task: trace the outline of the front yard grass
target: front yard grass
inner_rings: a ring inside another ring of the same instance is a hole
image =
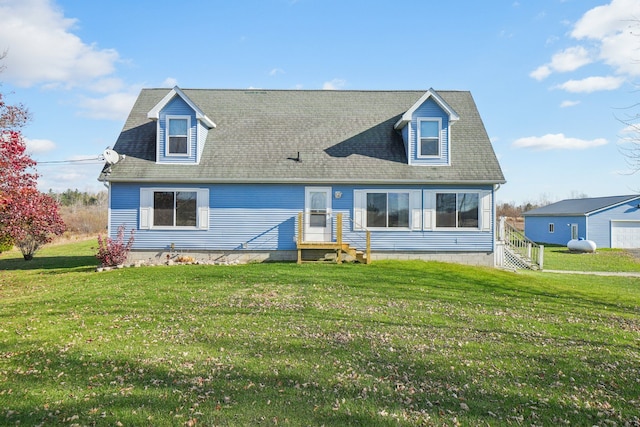
[[[582,271],[630,272],[640,272],[640,260],[632,255],[630,252],[622,249],[597,249],[595,253],[582,253],[569,251],[566,246],[549,245],[545,246],[544,259],[544,269],[555,270]]]
[[[14,253],[0,255],[0,425],[284,425],[367,426],[638,425],[640,421],[640,280],[632,278],[519,273],[441,263],[407,262],[376,262],[370,265],[328,265],[262,264],[231,266],[167,266],[132,268],[96,273],[91,242],[45,248],[28,264]]]

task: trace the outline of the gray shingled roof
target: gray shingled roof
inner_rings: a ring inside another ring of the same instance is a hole
[[[610,207],[627,202],[634,199],[640,199],[640,195],[625,195],[621,196],[614,196],[593,198],[571,199],[564,200],[523,213],[523,216],[577,216],[586,215]]]
[[[451,166],[408,166],[401,135],[392,128],[397,121],[426,91],[339,91],[182,89],[185,94],[218,126],[209,131],[200,165],[156,165],[156,122],[147,118],[147,113],[168,93],[170,89],[143,89],[139,96],[114,147],[118,153],[126,155],[125,159],[112,166],[107,180],[122,182],[198,182],[203,183],[226,182],[380,183],[387,182],[452,183],[505,183],[504,177],[471,94],[465,91],[441,91],[437,92],[461,117],[451,126]],[[293,161],[299,151],[302,162]]]

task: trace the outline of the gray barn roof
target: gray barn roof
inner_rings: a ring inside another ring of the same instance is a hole
[[[471,94],[465,91],[440,91],[436,92],[461,116],[451,127],[451,166],[408,166],[401,135],[392,127],[399,119],[426,91],[340,91],[183,89],[184,93],[217,125],[209,131],[200,163],[196,165],[169,165],[156,163],[156,122],[149,119],[146,114],[168,93],[170,89],[143,89],[140,94],[113,149],[127,157],[111,167],[109,176],[102,173],[100,179],[121,182],[199,182],[203,183],[224,182],[379,183],[390,182],[495,184],[506,182]],[[299,152],[302,162],[293,161]]]
[[[625,195],[623,196],[615,196],[592,198],[570,199],[564,200],[523,213],[523,216],[577,216],[588,215],[597,211],[636,199],[640,199],[640,195]]]

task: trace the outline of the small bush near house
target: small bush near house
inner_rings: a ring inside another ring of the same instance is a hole
[[[96,256],[101,263],[101,265],[107,267],[120,265],[125,263],[134,241],[134,229],[131,230],[129,239],[126,243],[124,242],[125,236],[125,228],[122,224],[118,229],[116,240],[109,237],[103,239],[102,235],[98,235],[98,249]]]

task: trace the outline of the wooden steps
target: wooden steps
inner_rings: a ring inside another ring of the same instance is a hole
[[[306,241],[304,238],[304,216],[302,212],[298,212],[296,247],[297,245],[297,262],[300,264],[304,262],[310,262],[331,261],[340,264],[346,256],[346,261],[353,261],[366,264],[371,262],[370,250],[371,244],[371,236],[369,230],[365,230],[366,251],[359,250],[343,242],[342,229],[343,231],[342,213],[338,213],[335,218],[335,242],[313,241]],[[307,255],[311,254],[313,257],[303,257],[303,251]]]
[[[365,252],[353,247],[346,243],[324,242],[302,242],[297,244],[298,256],[298,263],[309,262],[334,262],[339,264],[345,261],[352,261],[365,264],[369,264],[367,257]],[[303,251],[308,255],[310,252],[312,256],[305,257]]]

